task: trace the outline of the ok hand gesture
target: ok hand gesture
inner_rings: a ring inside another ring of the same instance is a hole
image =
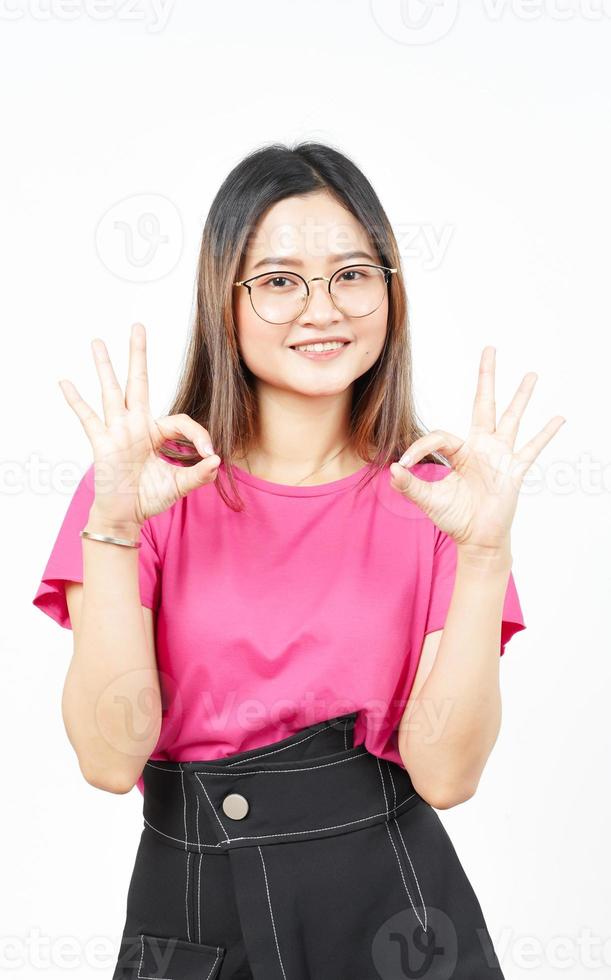
[[[104,343],[96,338],[92,343],[95,365],[101,386],[104,420],[82,399],[74,385],[68,379],[60,382],[65,398],[80,420],[92,446],[94,458],[95,495],[94,504],[97,513],[111,523],[119,525],[143,524],[145,520],[167,509],[192,490],[215,479],[221,460],[213,451],[208,430],[185,413],[154,419],[150,411],[145,328],[138,323],[132,326],[130,341],[128,378],[125,393],[119,384]],[[158,452],[164,441],[184,437],[193,443],[203,460],[191,466],[174,465],[161,457]]]
[[[435,430],[417,439],[408,450],[409,459],[404,463],[393,463],[390,468],[392,488],[410,499],[443,531],[453,538],[458,545],[483,554],[493,554],[507,548],[521,483],[526,471],[567,419],[556,415],[517,452],[514,448],[519,424],[537,379],[533,371],[525,375],[512,400],[497,424],[495,402],[495,348],[487,345],[482,352],[470,431],[464,440],[444,430]],[[439,450],[449,461],[452,468],[444,478],[432,482],[420,480],[408,469],[433,450]]]

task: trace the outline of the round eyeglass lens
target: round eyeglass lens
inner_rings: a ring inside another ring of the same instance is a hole
[[[382,303],[386,289],[386,276],[384,271],[378,267],[363,265],[365,266],[353,266],[338,271],[334,276],[330,285],[331,293],[337,306],[345,315],[357,317],[368,315],[376,310]]]
[[[274,323],[285,323],[296,319],[301,313],[306,303],[307,293],[304,283],[299,277],[286,273],[261,276],[252,283],[250,291],[252,305],[257,314],[265,320]]]

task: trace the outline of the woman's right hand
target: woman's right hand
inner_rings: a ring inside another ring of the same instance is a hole
[[[101,385],[104,414],[104,423],[82,398],[69,380],[59,382],[66,399],[79,418],[93,447],[95,483],[95,495],[93,507],[97,520],[114,527],[142,526],[146,519],[167,509],[195,488],[214,481],[220,463],[219,455],[208,453],[212,449],[209,433],[203,426],[184,413],[154,420],[150,412],[146,352],[146,336],[143,324],[135,323],[131,328],[128,377],[125,396],[118,382],[104,343],[96,338],[91,342],[96,368]],[[156,453],[165,441],[182,436],[191,441],[204,459],[196,464],[185,466],[168,462]]]

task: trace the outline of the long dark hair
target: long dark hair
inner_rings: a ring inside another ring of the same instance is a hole
[[[228,495],[218,472],[215,484],[225,503],[237,510],[244,509],[229,460],[247,453],[257,432],[257,399],[252,375],[240,356],[234,312],[234,281],[239,279],[245,253],[258,221],[273,204],[287,197],[327,190],[363,225],[383,264],[399,271],[390,277],[387,331],[384,346],[375,364],[354,381],[349,433],[353,450],[372,466],[366,477],[398,458],[413,441],[427,432],[417,418],[412,395],[412,364],[407,302],[398,246],[388,218],[371,184],[354,162],[333,147],[317,142],[303,141],[291,147],[277,143],[256,149],[240,161],[223,181],[211,205],[203,231],[197,271],[197,295],[194,321],[174,400],[167,414],[185,413],[209,430],[214,448],[225,464],[234,499]],[[178,438],[173,442],[189,451],[163,446],[164,457],[190,464],[201,458],[191,441]],[[420,461],[448,463],[435,451]]]

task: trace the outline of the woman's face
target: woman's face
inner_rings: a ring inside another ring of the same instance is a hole
[[[259,380],[273,387],[294,391],[306,395],[331,395],[343,391],[374,364],[383,348],[387,328],[388,306],[387,286],[383,291],[383,300],[377,309],[365,316],[349,317],[336,308],[329,294],[327,281],[310,282],[310,297],[306,310],[296,318],[282,324],[266,322],[252,308],[247,287],[236,287],[235,310],[240,352],[247,366]],[[257,226],[242,265],[239,280],[278,270],[298,273],[307,280],[315,276],[331,276],[337,269],[350,264],[367,263],[382,264],[360,223],[325,190],[306,195],[286,198],[272,206]],[[292,349],[293,345],[325,340],[336,337],[349,341],[341,351],[328,359],[311,358]],[[280,281],[280,288],[288,284]]]

